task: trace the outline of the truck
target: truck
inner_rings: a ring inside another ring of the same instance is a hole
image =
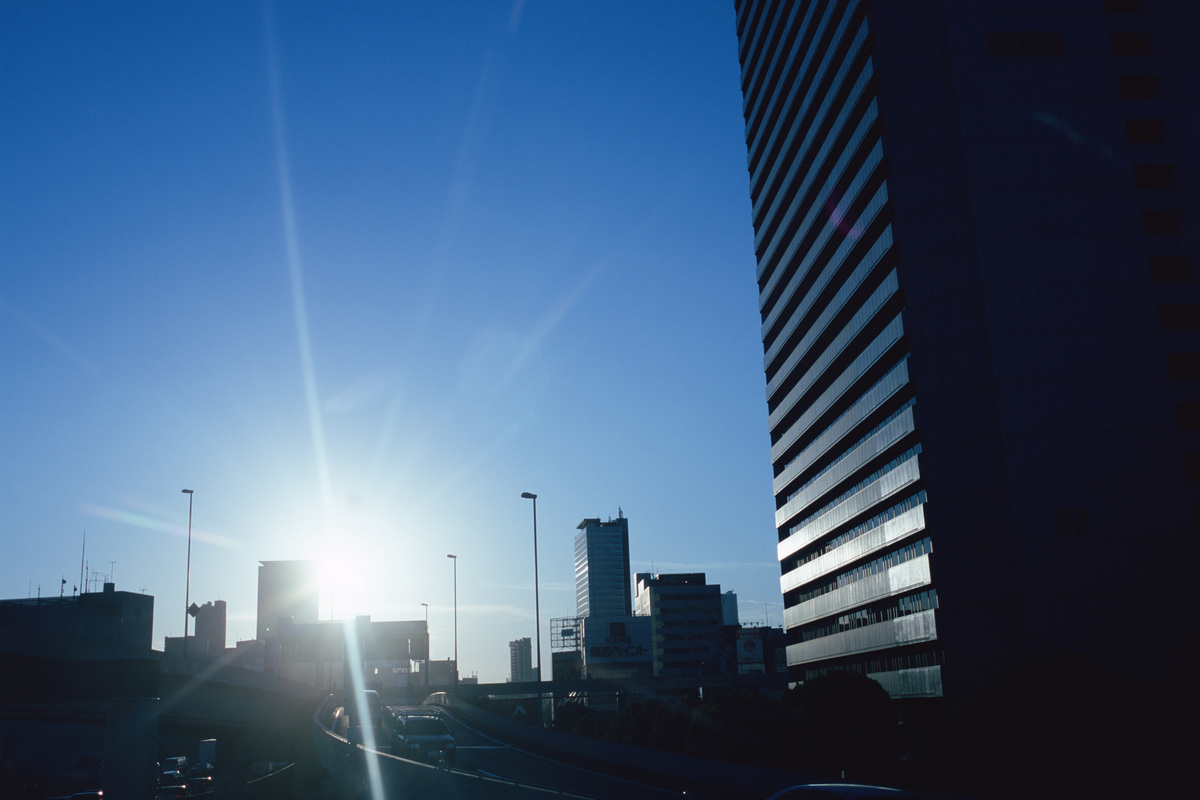
[[[199,741],[198,752],[196,763],[199,768],[207,773],[211,773],[216,767],[217,762],[216,755],[216,751],[217,739],[210,738]]]

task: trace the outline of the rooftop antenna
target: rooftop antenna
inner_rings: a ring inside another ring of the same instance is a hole
[[[112,560],[110,563],[110,568],[109,581],[115,585],[115,565],[116,561]]]
[[[86,528],[83,535],[83,549],[81,555],[81,567],[80,586],[85,588],[82,590],[86,592],[85,575],[85,569],[86,563],[85,559],[86,553]]]
[[[623,511],[619,505],[618,514],[618,519],[623,519]]]
[[[60,593],[60,599],[62,598],[65,591],[65,585],[66,583],[65,576],[61,578]]]

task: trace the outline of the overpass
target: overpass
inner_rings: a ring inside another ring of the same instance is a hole
[[[44,786],[47,777],[62,774],[65,764],[105,763],[104,782],[112,795],[122,780],[141,786],[149,779],[144,767],[167,755],[194,754],[195,742],[209,738],[218,739],[218,796],[241,797],[255,762],[291,762],[296,764],[286,782],[276,780],[281,795],[318,797],[322,765],[339,781],[359,782],[363,774],[346,771],[355,749],[329,728],[318,709],[328,710],[325,691],[226,663],[152,652],[140,657],[89,660],[6,654],[0,658],[0,736],[6,745],[0,769],[19,764],[21,774]],[[588,680],[545,682],[540,687],[545,698],[612,695],[624,697],[701,692],[706,689],[781,689],[787,685],[787,676],[719,676],[634,681]],[[441,796],[471,796],[486,775],[439,776],[420,765],[389,758],[385,769],[404,785],[437,785]],[[462,684],[442,702],[483,726],[488,718],[474,713],[466,703],[483,696],[536,696],[537,683]],[[554,750],[570,757],[572,744],[547,730],[529,738],[531,725],[507,730],[500,719],[490,729],[501,739],[521,742],[536,751]],[[419,703],[425,698],[425,687],[412,687],[413,695],[385,692],[388,703]],[[491,796],[528,797],[529,786],[500,789],[489,785]],[[635,755],[611,753],[613,767]],[[265,787],[258,787],[255,796],[270,796]],[[597,742],[584,747],[595,756]],[[450,792],[444,785],[448,779],[456,788]]]
[[[167,755],[187,754],[199,739],[218,739],[219,780],[240,781],[255,761],[293,761],[310,764],[308,731],[312,713],[323,693],[315,689],[221,662],[170,656],[151,650],[143,656],[92,660],[10,654],[0,655],[0,738],[5,742],[4,767],[6,779],[54,787],[64,772],[78,771],[75,779],[81,786],[103,761],[105,782],[111,785],[127,779],[140,787],[146,780],[144,765]],[[121,772],[137,773],[122,779]]]
[[[461,683],[452,690],[455,696],[468,700],[488,696],[536,695],[540,689],[544,697],[562,698],[573,695],[589,695],[660,696],[699,693],[706,689],[713,690],[781,691],[795,681],[785,673],[776,674],[684,676],[651,678],[595,678],[534,682],[479,684]]]

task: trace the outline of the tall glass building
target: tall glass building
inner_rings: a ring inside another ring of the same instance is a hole
[[[1008,665],[1073,650],[1116,670],[1159,669],[1183,635],[1195,634],[1196,556],[1200,554],[1200,289],[1197,283],[1199,17],[1194,5],[1170,0],[1080,0],[1053,4],[940,0],[916,3],[735,0],[742,84],[789,668],[801,679],[844,668],[869,674],[896,696],[934,696],[966,690]]]
[[[619,510],[618,519],[605,521],[595,518],[585,519],[578,524],[575,540],[575,567],[577,610],[577,617],[632,617],[632,590],[630,569],[628,521]]]

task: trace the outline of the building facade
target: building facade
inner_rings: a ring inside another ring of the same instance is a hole
[[[616,680],[634,678],[647,678],[653,676],[653,641],[651,620],[647,617],[628,616],[624,617],[602,617],[593,615],[582,619],[582,675],[587,678]]]
[[[735,1],[742,84],[789,668],[800,679],[843,668],[867,673],[898,697],[964,692],[1004,667],[1070,649],[1118,670],[1158,669],[1196,624],[1190,618],[1200,513],[1200,329],[1197,263],[1197,10],[1186,4],[1148,0],[1102,0],[1072,4]]]
[[[722,597],[719,585],[707,585],[704,573],[670,574],[637,573],[635,607],[637,615],[650,618],[654,677],[694,676],[717,674],[727,670],[722,663],[723,624]]]
[[[195,607],[195,638],[203,642],[204,646],[204,652],[213,657],[221,655],[225,651],[227,626],[226,621],[226,601],[218,600]]]
[[[272,638],[282,618],[297,624],[312,624],[318,622],[318,580],[316,563],[311,561],[262,561],[258,570],[257,640]]]
[[[532,661],[532,643],[528,636],[520,639],[509,642],[510,654],[510,682],[531,682],[535,680],[535,671]]]
[[[86,592],[70,597],[47,597],[0,600],[0,654],[79,659],[145,658],[151,652],[154,600],[153,596],[116,590],[114,583],[104,583],[102,592]]]
[[[347,669],[360,672],[364,687],[379,690],[416,685],[421,686],[438,685],[426,668],[420,676],[417,669],[428,664],[428,630],[424,620],[406,621],[372,621],[369,616],[361,616],[352,621],[334,621],[295,623],[285,617],[264,643],[264,671],[291,681],[332,690],[343,684]]]
[[[628,521],[620,511],[617,520],[584,519],[578,526],[575,541],[575,565],[577,616],[627,617],[632,615]]]

